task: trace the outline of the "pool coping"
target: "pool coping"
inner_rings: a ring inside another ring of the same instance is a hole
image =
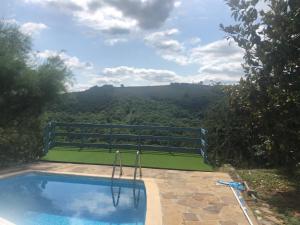
[[[154,178],[140,178],[142,179],[139,179],[143,181],[146,188],[147,201],[146,206],[146,212],[145,225],[162,225],[162,211],[159,191],[158,186]],[[111,178],[111,176],[100,174],[99,175],[87,173],[65,172],[54,171],[48,170],[31,169],[27,169],[25,170],[14,172],[9,172],[5,174],[0,174],[0,179],[1,179],[26,173],[35,172],[48,173],[52,174],[80,176],[84,176],[100,178]],[[0,225],[14,225],[14,224],[1,218],[0,219]],[[123,176],[119,179],[124,180],[132,180],[132,177],[124,176]],[[118,179],[120,178],[115,178]]]

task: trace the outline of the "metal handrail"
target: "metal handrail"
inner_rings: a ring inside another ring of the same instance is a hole
[[[138,167],[139,169],[140,180],[142,178],[142,174],[141,161],[141,156],[140,151],[137,151],[136,154],[135,168],[134,173],[134,182],[133,191],[134,203],[134,207],[137,208],[138,208],[140,197],[140,188],[138,185],[138,196],[136,196],[136,184],[135,180],[136,181]]]
[[[119,178],[121,177],[123,173],[122,164],[122,160],[120,151],[116,151],[115,153],[115,157],[113,165],[112,177],[111,178],[113,182],[113,180],[115,175],[115,171],[117,163],[117,161],[119,161],[119,165],[120,169]]]
[[[142,174],[141,163],[141,158],[140,151],[137,151],[136,156],[135,166],[134,175],[134,181],[136,180],[137,172],[138,167],[139,169],[140,178],[142,178]]]

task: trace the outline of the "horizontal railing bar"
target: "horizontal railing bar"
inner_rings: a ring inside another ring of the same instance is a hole
[[[130,149],[134,150],[138,148],[138,145],[130,144],[114,144],[110,145],[108,144],[88,143],[80,144],[82,143],[78,143],[60,142],[55,142],[54,145],[57,146],[66,146],[85,147],[92,147],[109,148],[110,146],[113,148],[118,149]],[[178,152],[179,151],[200,151],[200,148],[196,148],[180,147],[160,146],[154,145],[140,145],[141,148],[144,152],[144,150],[161,151],[161,150],[166,151]]]
[[[197,142],[203,140],[200,138],[194,138],[175,136],[163,136],[145,135],[141,135],[121,134],[108,134],[90,133],[70,132],[55,132],[55,136],[64,137],[64,136],[79,137],[91,137],[104,138],[108,138],[112,137],[114,139],[125,139],[138,140],[136,139],[140,138],[140,140],[165,140],[184,141]]]
[[[58,147],[62,146],[63,148],[63,146],[78,147],[91,147],[106,148],[108,149],[110,145],[108,144],[92,143],[87,143],[81,144],[83,143],[67,142],[62,142],[56,141],[54,144],[54,146],[58,146]]]
[[[56,122],[52,122],[53,124],[54,125],[58,127],[65,127],[84,128],[111,128],[130,129],[139,129],[152,130],[150,129],[157,130],[162,130],[181,131],[190,131],[201,132],[202,134],[203,129],[201,128],[181,127],[158,126],[135,125],[128,125],[104,124],[99,124],[79,123],[68,123]]]
[[[141,149],[144,151],[145,150],[160,151],[160,150],[165,151],[175,152],[184,151],[182,152],[189,151],[200,151],[200,148],[196,148],[182,147],[176,147],[164,146],[148,145],[141,145]]]

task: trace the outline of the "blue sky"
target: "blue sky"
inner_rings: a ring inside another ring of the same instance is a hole
[[[168,84],[172,82],[187,82],[192,83],[216,81],[220,81],[225,83],[238,81],[243,73],[241,66],[243,51],[233,42],[229,42],[225,39],[225,35],[219,28],[220,23],[227,25],[233,23],[229,9],[222,0],[105,0],[1,0],[0,13],[2,19],[19,24],[23,32],[31,36],[33,41],[33,49],[36,56],[42,59],[59,54],[73,72],[74,76],[74,83],[70,90],[83,90],[95,85],[112,84],[116,86],[159,85]]]

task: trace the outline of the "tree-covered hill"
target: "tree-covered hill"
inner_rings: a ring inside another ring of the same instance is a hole
[[[50,120],[74,122],[118,123],[131,124],[155,124],[177,126],[201,126],[201,120],[205,112],[209,106],[217,101],[224,95],[219,85],[213,86],[194,84],[182,84],[177,83],[169,85],[159,86],[129,87],[115,87],[107,85],[101,87],[95,86],[85,91],[69,93],[62,95],[60,101],[48,108],[45,119]]]

